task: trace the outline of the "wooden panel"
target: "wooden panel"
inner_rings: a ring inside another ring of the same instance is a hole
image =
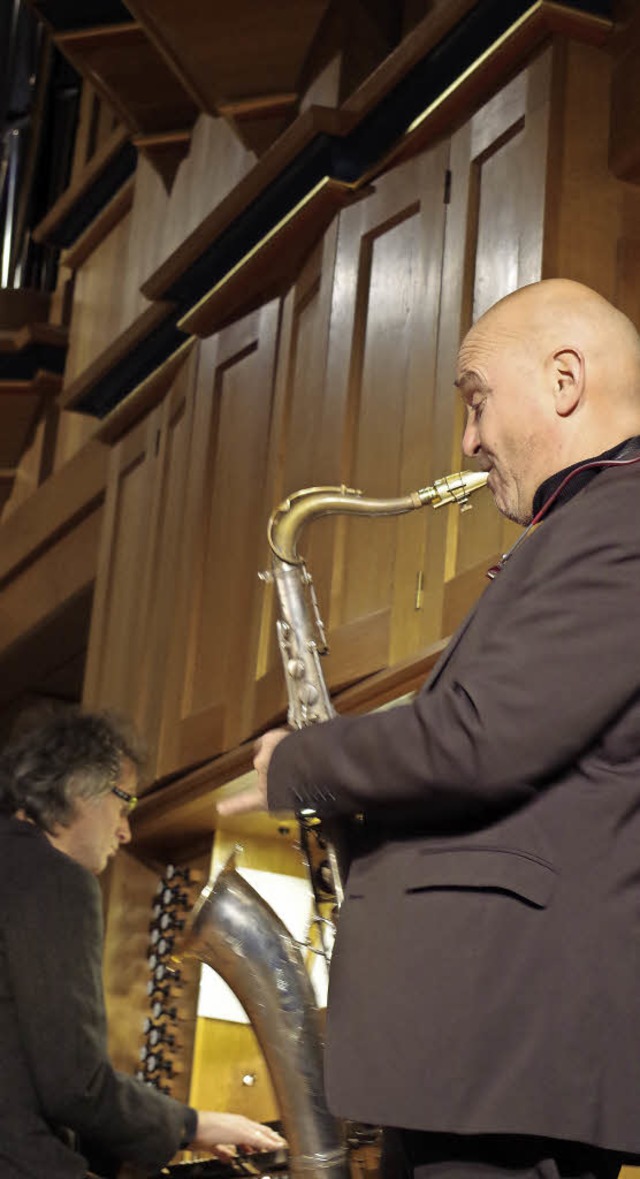
[[[612,63],[609,55],[588,46],[570,43],[556,47],[552,158],[559,163],[550,171],[550,186],[545,236],[544,271],[546,276],[560,274],[592,286],[606,298],[617,302],[619,296],[629,297],[628,283],[620,269],[620,238],[638,238],[640,221],[640,189],[615,178],[611,172],[608,159],[608,136]],[[634,315],[635,309],[632,300],[624,305]]]
[[[161,411],[157,410],[136,430],[112,450],[105,507],[105,518],[95,595],[94,615],[91,631],[83,703],[88,707],[115,707],[136,717],[138,692],[140,687],[141,629],[145,602],[140,592],[140,582],[148,568],[150,539],[149,532],[158,459],[157,452],[160,437]]]
[[[48,697],[61,701],[78,702],[81,697],[92,601],[92,584],[89,582],[77,592],[72,591],[64,600],[53,603],[50,611],[42,611],[37,620],[29,619],[29,625],[9,648],[0,651],[0,740],[9,734],[11,717],[19,714],[30,701],[37,703]]]
[[[242,148],[225,123],[218,119],[201,117],[196,126],[190,155],[178,176],[171,198],[171,216],[183,218],[162,227],[164,252],[157,254],[159,267],[142,286],[143,293],[150,299],[163,298],[208,248],[244,213],[265,194],[278,178],[319,135],[347,133],[351,121],[336,110],[313,108],[300,117],[263,158],[254,167],[254,156]]]
[[[609,19],[547,0],[538,0],[513,21],[495,41],[476,57],[475,61],[429,102],[390,151],[384,164],[375,164],[371,174],[421,150],[464,118],[468,118],[481,102],[509,78],[526,58],[545,45],[553,33],[578,38],[592,45],[605,46],[610,38],[613,25]],[[399,60],[403,57],[400,49]]]
[[[616,30],[612,40],[612,52],[613,62],[609,135],[609,157],[612,170],[621,178],[637,182],[640,178],[640,148],[637,131],[640,114],[640,10],[633,0],[616,3]]]
[[[180,568],[177,560],[183,525],[183,501],[191,436],[192,395],[195,364],[188,358],[159,407],[114,447],[105,508],[105,523],[85,684],[85,703],[93,707],[114,706],[132,716],[155,753],[156,734],[163,708],[166,660],[171,639],[171,627]]]
[[[189,1101],[196,1108],[227,1110],[262,1121],[270,1121],[278,1118],[278,1109],[266,1065],[253,1028],[249,1025],[199,1017],[196,1026],[192,1079]],[[243,1076],[255,1078],[251,1086],[243,1084]]]
[[[279,312],[278,303],[272,304],[202,344],[182,545],[180,552],[181,586],[167,676],[169,686],[161,744],[162,771],[202,760],[238,742],[248,731],[252,701],[248,686],[256,653],[259,552],[263,547],[269,505],[263,499]]]
[[[93,186],[102,178],[109,167],[118,157],[127,143],[127,134],[124,128],[118,127],[108,138],[105,143],[86,160],[82,163],[81,156],[83,145],[86,151],[85,136],[89,134],[88,119],[86,118],[79,131],[81,138],[77,145],[71,184],[66,189],[35,228],[33,233],[34,241],[45,242],[55,240],[60,227],[70,216],[76,207],[87,199]],[[94,102],[94,94],[90,87],[84,87],[82,103]]]
[[[74,294],[73,324],[71,332],[65,372],[65,385],[71,385],[85,371],[145,307],[145,302],[125,279],[129,267],[130,213],[119,221],[110,234],[102,241],[77,272]],[[63,393],[63,405],[67,398]]]
[[[142,863],[127,851],[121,851],[101,880],[107,911],[105,934],[104,975],[109,1037],[109,1054],[116,1068],[132,1076],[140,1067],[140,1049],[150,1041],[143,1033],[143,1022],[152,1016],[152,1000],[146,991],[151,972],[148,962],[152,908],[166,864],[153,868]],[[180,979],[170,1000],[162,1006],[166,1009],[175,1008],[176,1017],[167,1021],[170,1032],[175,1038],[175,1044],[163,1053],[175,1067],[175,1076],[164,1080],[174,1098],[186,1102],[189,1091],[200,972],[199,963],[183,960],[180,966]],[[194,877],[206,877],[210,855],[210,845],[207,854],[197,860],[181,859],[179,867],[188,869]],[[181,887],[186,889],[185,913],[189,912],[199,892],[199,886],[189,881],[181,882]]]
[[[434,406],[436,344],[445,211],[444,203],[448,145],[444,144],[380,179],[375,195],[341,215],[327,371],[326,418],[317,462],[323,461],[330,481],[343,481],[377,498],[395,497],[428,483],[442,471],[442,460],[433,446],[432,421]],[[431,595],[439,576],[430,570],[424,610],[414,610],[416,581],[428,558],[432,514],[414,513],[400,520],[341,519],[336,524],[330,596],[324,608],[330,629],[389,607],[391,611],[390,647],[386,659],[398,659],[437,636]],[[361,675],[376,669],[363,666]]]
[[[108,451],[95,441],[83,449],[76,458],[53,476],[2,524],[2,543],[0,547],[0,582],[5,582],[16,570],[37,558],[80,519],[95,507],[102,498],[106,487]]]
[[[87,228],[77,239],[72,247],[64,252],[61,262],[71,271],[77,270],[104,239],[129,212],[133,204],[135,177],[130,177],[91,222]]]
[[[463,412],[452,386],[459,342],[473,320],[500,298],[518,287],[541,278],[548,136],[552,91],[551,85],[552,51],[548,49],[530,66],[519,74],[457,132],[452,141],[451,166],[451,203],[449,207],[443,277],[442,328],[439,341],[439,374],[437,430],[443,450],[448,449],[452,470],[464,465],[461,447]],[[446,516],[445,576],[448,580],[486,560],[489,555],[506,549],[519,531],[496,512],[490,493],[481,490],[472,497],[472,511],[462,514],[453,508]]]
[[[17,468],[23,453],[35,427],[36,422],[41,415],[47,402],[53,399],[60,386],[60,379],[49,374],[40,373],[31,380],[0,380],[0,419],[2,423],[0,434],[0,468],[13,469]]]
[[[265,495],[270,510],[287,495],[305,486],[320,484],[338,476],[336,471],[328,471],[321,456],[328,446],[320,443],[330,425],[325,418],[327,351],[337,236],[337,226],[335,222],[305,264],[284,303],[280,339]],[[256,671],[257,683],[253,729],[260,728],[281,714],[286,705],[281,657],[276,642],[276,604],[272,585],[262,584],[260,592],[261,614],[259,648]],[[303,551],[312,570],[320,602],[327,603],[329,594],[332,534],[328,521],[323,521],[304,538]],[[259,548],[262,568],[267,569],[271,561],[264,531]]]
[[[108,1022],[110,1059],[118,1070],[133,1076],[139,1066],[138,1048],[141,1042],[142,1023],[149,1011],[149,1000],[146,989],[149,974],[146,961],[149,942],[149,923],[158,874],[125,851],[121,851],[103,879],[103,888],[108,900],[108,915],[106,923],[103,973]]]
[[[92,583],[96,575],[98,545],[101,521],[101,511],[95,511],[59,539],[58,543],[48,549],[45,557],[30,564],[22,572],[18,572],[3,589],[0,607],[0,649],[6,650],[41,625],[67,602],[87,589]]]

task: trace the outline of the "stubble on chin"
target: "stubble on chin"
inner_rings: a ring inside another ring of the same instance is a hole
[[[532,521],[532,505],[521,505],[515,488],[510,494],[498,481],[498,485],[495,489],[491,488],[496,508],[505,518],[522,527],[526,527]]]

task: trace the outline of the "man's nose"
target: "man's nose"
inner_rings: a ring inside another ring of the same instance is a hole
[[[130,842],[132,837],[129,820],[127,816],[121,816],[117,831],[117,838],[122,845]]]
[[[463,452],[466,457],[473,457],[478,454],[481,449],[479,435],[476,424],[472,418],[468,418],[464,431],[462,443]]]

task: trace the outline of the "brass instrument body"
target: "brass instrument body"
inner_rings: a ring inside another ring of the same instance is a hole
[[[324,1100],[321,1022],[309,978],[298,944],[271,908],[236,870],[233,855],[215,879],[206,885],[192,914],[182,951],[207,963],[227,982],[246,1011],[263,1052],[269,1070],[289,1148],[290,1175],[303,1179],[349,1179],[347,1152],[341,1125],[328,1111]]]

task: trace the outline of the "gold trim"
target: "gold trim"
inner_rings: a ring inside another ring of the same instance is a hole
[[[602,28],[603,32],[612,30],[612,22],[606,18],[574,9],[569,10],[562,3],[549,3],[549,0],[538,0],[528,9],[499,37],[418,116],[413,121],[404,133],[405,138],[415,132],[430,115],[435,111],[493,56],[498,52],[503,45],[514,37],[521,28],[539,14],[544,15],[546,10],[552,15],[557,13],[571,15],[594,27]]]
[[[412,134],[423,122],[433,112],[489,59],[495,54],[500,47],[516,33],[521,26],[529,21],[537,11],[541,10],[544,0],[537,0],[534,4],[495,41],[460,75],[412,122],[405,132],[405,136]]]

